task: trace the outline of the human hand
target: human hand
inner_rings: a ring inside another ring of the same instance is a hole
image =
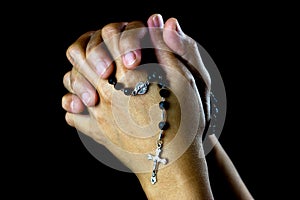
[[[164,23],[159,15],[152,15],[148,21],[149,30],[144,27],[142,23],[136,21],[129,23],[114,23],[106,25],[103,29],[93,32],[89,32],[83,35],[71,45],[67,52],[67,56],[73,66],[72,70],[64,75],[64,84],[70,93],[66,94],[62,100],[62,106],[67,111],[66,120],[69,124],[107,148],[128,167],[135,173],[152,171],[147,159],[142,160],[146,154],[154,151],[157,138],[157,123],[150,122],[159,122],[160,110],[152,107],[160,102],[159,87],[151,87],[145,96],[128,97],[120,90],[116,91],[112,85],[108,84],[106,79],[115,71],[117,80],[122,82],[127,87],[132,87],[141,80],[146,80],[148,75],[145,69],[152,66],[147,66],[141,70],[139,66],[142,60],[141,47],[141,42],[148,30],[155,52],[159,64],[162,68],[168,80],[168,87],[172,91],[168,100],[171,106],[167,111],[170,128],[166,131],[164,139],[165,143],[164,155],[170,160],[169,164],[178,160],[180,156],[193,146],[193,156],[203,157],[203,152],[201,148],[201,138],[209,116],[209,102],[210,78],[201,60],[196,42],[182,32],[176,19],[171,17]],[[125,123],[120,123],[119,118],[127,118],[129,113],[131,118]],[[133,58],[128,52],[128,48],[135,56],[135,60],[126,60],[126,57]],[[147,131],[146,135],[138,135],[145,125]],[[102,67],[96,62],[102,60],[107,67]],[[195,80],[199,80],[202,88],[197,87]],[[85,108],[89,115],[81,115]],[[190,155],[185,159],[193,159]],[[205,172],[205,166],[201,167]],[[180,60],[177,55],[181,56]]]

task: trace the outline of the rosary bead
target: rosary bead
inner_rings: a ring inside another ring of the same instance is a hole
[[[166,122],[163,121],[159,123],[159,128],[162,130],[167,130],[169,126],[170,125]]]
[[[116,82],[115,87],[116,90],[120,90],[125,87],[124,86],[122,83],[121,83],[117,83]]]
[[[159,83],[157,84],[159,88],[163,88],[164,86],[164,84],[163,83]]]
[[[109,84],[114,85],[118,84],[117,83],[117,79],[113,76],[110,76],[108,79]]]
[[[163,111],[163,109],[167,110],[169,107],[169,102],[165,101],[161,101],[159,104],[160,109],[162,109]]]
[[[129,88],[125,88],[124,90],[124,94],[128,96],[130,96],[132,93],[133,89]]]
[[[164,130],[167,130],[169,127],[169,123],[165,120],[167,119],[166,115],[166,111],[169,107],[170,106],[169,102],[165,101],[165,97],[169,97],[170,93],[166,86],[166,82],[163,80],[163,76],[155,72],[152,73],[152,74],[148,76],[148,80],[145,82],[138,82],[134,88],[123,88],[125,87],[123,83],[118,83],[116,77],[111,75],[108,79],[108,83],[114,86],[115,89],[118,90],[122,91],[126,96],[132,96],[141,95],[146,93],[151,82],[156,82],[158,86],[160,89],[159,93],[162,98],[160,102],[159,101],[159,106],[162,111],[161,114],[161,122],[159,122],[158,126],[160,130],[159,137],[157,141],[156,154],[154,155],[148,154],[148,158],[149,160],[153,160],[153,169],[151,179],[151,183],[154,184],[156,183],[157,166],[160,162],[164,164],[166,164],[168,159],[160,158],[160,152],[162,151],[162,147],[163,143],[162,139],[164,136]]]
[[[165,98],[168,97],[169,97],[170,93],[171,92],[167,89],[163,88],[159,91],[160,96]]]

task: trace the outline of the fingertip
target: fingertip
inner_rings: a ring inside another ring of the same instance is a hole
[[[172,30],[174,31],[180,35],[184,35],[184,34],[179,23],[177,19],[173,17],[169,18],[165,23],[164,29],[165,28],[167,30]]]
[[[123,63],[127,66],[132,66],[136,61],[136,55],[134,51],[128,51],[130,52],[126,52],[123,56]]]
[[[181,56],[185,54],[186,49],[184,44],[186,39],[186,38],[176,18],[172,17],[173,18],[170,18],[166,21],[165,26],[163,32],[163,38],[168,47],[175,52]]]
[[[128,69],[135,69],[138,65],[139,67],[139,65],[141,61],[141,50],[133,50],[135,51],[130,51],[126,53],[122,56],[124,66]]]
[[[155,13],[157,14],[153,14],[148,18],[147,23],[148,27],[163,28],[164,26],[164,22],[163,18],[161,14]]]
[[[67,104],[67,99],[65,98],[67,98],[65,94],[61,99],[61,105],[63,109],[68,110],[66,108],[68,107],[66,106]]]
[[[105,79],[106,79],[113,73],[114,69],[114,65],[112,64],[110,64],[109,67],[106,68],[104,72],[102,72],[102,75],[101,73],[100,78]]]
[[[80,113],[84,111],[85,107],[82,100],[77,96],[73,94],[69,93],[65,95],[62,98],[61,102],[62,108],[66,111],[70,113]],[[92,100],[93,101],[95,101],[97,99],[95,98],[91,99],[91,104],[93,104]]]
[[[89,104],[88,103],[87,107],[91,107],[95,106],[99,104],[100,100],[98,93],[96,89],[95,89],[90,93],[91,97]],[[84,107],[83,109],[85,109]]]
[[[65,95],[64,95],[61,100],[61,105],[64,110],[68,112],[74,112],[74,107],[75,105],[74,100],[75,98],[73,94],[69,93]]]
[[[95,88],[91,88],[90,90],[88,89],[82,93],[80,95],[80,99],[76,96],[74,95],[72,99],[71,106],[71,110],[72,108],[73,113],[79,113],[84,111],[85,107],[92,107],[99,103],[98,102],[99,98],[98,99],[98,94]]]
[[[69,125],[73,127],[74,127],[74,121],[72,117],[73,114],[68,112],[65,114],[65,120],[67,123]]]

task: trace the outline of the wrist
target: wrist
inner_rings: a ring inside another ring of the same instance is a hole
[[[150,180],[151,176],[151,172],[147,173],[135,173],[146,195],[149,200],[154,199],[213,199],[209,181],[208,173],[206,164],[206,160],[204,155],[202,149],[199,144],[192,144],[182,156],[178,159],[167,166],[159,170],[157,176],[158,181],[153,185]]]

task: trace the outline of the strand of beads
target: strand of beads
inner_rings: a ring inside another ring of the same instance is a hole
[[[154,184],[155,184],[157,180],[156,175],[157,177],[158,164],[160,163],[167,164],[168,160],[164,158],[160,158],[160,155],[162,150],[163,142],[164,130],[166,130],[169,128],[169,124],[167,121],[167,113],[166,111],[169,107],[169,102],[165,101],[168,96],[169,98],[170,92],[166,87],[159,84],[157,85],[161,88],[159,92],[159,93],[161,97],[161,100],[159,104],[159,108],[160,108],[162,112],[161,117],[161,121],[158,126],[159,126],[160,132],[158,137],[156,151],[156,155],[154,156],[150,154],[148,154],[148,158],[149,160],[153,160],[153,166],[152,170],[151,183]]]
[[[116,77],[111,75],[108,79],[108,83],[114,86],[115,89],[118,90],[123,91],[124,94],[128,96],[133,96],[145,94],[148,90],[148,88],[150,84],[150,82],[156,82],[158,86],[160,89],[159,93],[161,97],[161,101],[159,103],[159,107],[161,110],[161,120],[158,125],[158,126],[160,130],[158,138],[156,144],[156,151],[155,155],[149,154],[147,155],[149,160],[153,160],[153,166],[152,170],[151,183],[155,184],[157,180],[156,177],[157,176],[158,164],[161,163],[166,164],[168,160],[164,158],[160,158],[160,154],[162,151],[164,131],[168,129],[169,128],[169,124],[167,121],[167,113],[166,111],[169,107],[169,102],[166,101],[166,98],[169,97],[170,93],[169,89],[166,87],[166,83],[163,80],[163,79],[162,75],[157,75],[155,71],[152,74],[148,76],[148,80],[144,82],[138,82],[134,88],[125,88],[123,84],[122,83],[118,83]]]

